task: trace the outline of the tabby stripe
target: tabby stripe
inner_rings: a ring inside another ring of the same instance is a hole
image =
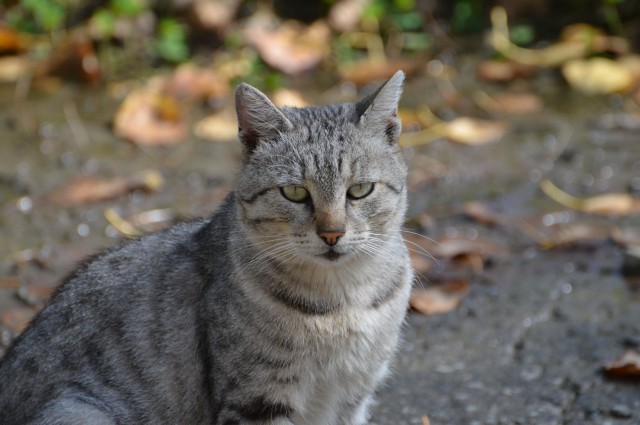
[[[299,297],[296,296],[283,290],[279,290],[274,288],[266,287],[266,292],[274,299],[290,308],[297,310],[303,314],[312,315],[326,315],[334,312],[340,309],[341,305],[338,303],[333,304],[326,302],[316,302]]]
[[[262,352],[256,352],[251,354],[251,358],[254,364],[256,363],[267,366],[273,368],[281,369],[285,369],[291,366],[292,362],[285,359],[274,358]]]
[[[398,292],[402,289],[404,280],[401,278],[393,281],[391,285],[380,295],[374,298],[369,307],[375,309],[379,307],[394,298]]]
[[[398,188],[390,184],[385,182],[380,182],[384,185],[393,191],[394,193],[399,194],[401,193],[404,187],[405,186]]]
[[[229,407],[239,414],[245,419],[253,421],[271,421],[276,418],[281,417],[288,417],[293,413],[293,409],[289,406],[281,402],[268,401],[263,395],[245,404],[239,405],[233,405]]]
[[[243,202],[247,203],[248,204],[252,204],[260,197],[272,190],[272,188],[268,188],[254,194],[247,198],[241,198]]]

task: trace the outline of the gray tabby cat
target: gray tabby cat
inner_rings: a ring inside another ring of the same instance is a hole
[[[306,108],[276,108],[259,90],[242,83],[236,90],[236,105],[244,158],[235,188],[215,217],[189,222],[125,243],[85,263],[60,287],[44,310],[10,348],[0,367],[0,422],[4,424],[366,424],[373,393],[387,373],[407,307],[412,271],[400,230],[406,210],[406,168],[397,143],[401,127],[396,111],[405,75],[399,71],[374,94],[358,103]]]

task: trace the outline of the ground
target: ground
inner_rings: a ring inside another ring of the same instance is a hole
[[[640,296],[637,286],[622,272],[626,248],[611,241],[614,228],[628,235],[638,229],[638,215],[595,216],[572,211],[555,203],[540,191],[540,182],[547,178],[566,191],[583,196],[612,192],[638,194],[640,162],[637,128],[611,129],[602,119],[621,112],[617,100],[573,94],[563,87],[550,89],[545,78],[514,89],[539,93],[546,105],[542,111],[509,119],[509,132],[496,142],[481,146],[460,146],[444,140],[404,150],[411,167],[410,186],[411,205],[407,228],[441,241],[452,237],[502,247],[479,253],[471,270],[446,257],[420,273],[415,287],[431,287],[457,278],[470,282],[470,290],[455,310],[433,316],[410,312],[391,378],[379,394],[372,422],[379,425],[422,423],[424,415],[434,424],[640,424],[640,389],[638,381],[607,378],[602,367],[629,349],[640,349]],[[0,222],[4,242],[0,247],[0,312],[2,316],[2,342],[5,347],[62,277],[81,259],[114,243],[122,236],[110,210],[127,219],[142,212],[153,211],[165,220],[205,215],[214,211],[230,187],[240,156],[240,147],[234,142],[218,143],[191,138],[170,148],[138,147],[114,136],[109,126],[118,102],[103,90],[66,86],[54,93],[35,86],[27,97],[15,100],[12,88],[3,88],[0,115],[0,137],[3,153],[0,157]],[[132,176],[143,169],[159,169],[166,183],[157,191],[127,190],[115,198],[97,202],[58,202],[51,194],[69,187],[73,178]],[[409,80],[402,107],[413,108],[425,100],[439,102],[438,83],[422,77]],[[497,223],[483,224],[463,213],[468,201],[480,201],[503,219]],[[587,236],[573,237],[566,230],[576,223],[587,229]],[[445,116],[449,105],[429,105]],[[461,64],[460,74],[474,73]],[[491,90],[512,90],[492,85]]]

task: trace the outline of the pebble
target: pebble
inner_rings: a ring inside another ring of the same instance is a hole
[[[625,419],[631,418],[633,415],[632,409],[626,405],[622,404],[616,404],[611,407],[609,412],[611,416],[618,418]]]

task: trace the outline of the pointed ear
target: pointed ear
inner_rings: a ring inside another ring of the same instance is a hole
[[[356,112],[358,116],[358,124],[363,130],[375,133],[383,132],[385,135],[389,144],[393,144],[397,142],[401,132],[401,122],[397,115],[398,103],[403,90],[404,75],[403,71],[398,71],[374,93],[356,104]]]
[[[241,83],[237,88],[235,94],[237,116],[239,131],[239,139],[243,144],[245,152],[249,154],[256,148],[261,139],[267,139],[275,137],[280,133],[292,129],[292,124],[274,104],[261,92],[255,88],[245,83]]]

